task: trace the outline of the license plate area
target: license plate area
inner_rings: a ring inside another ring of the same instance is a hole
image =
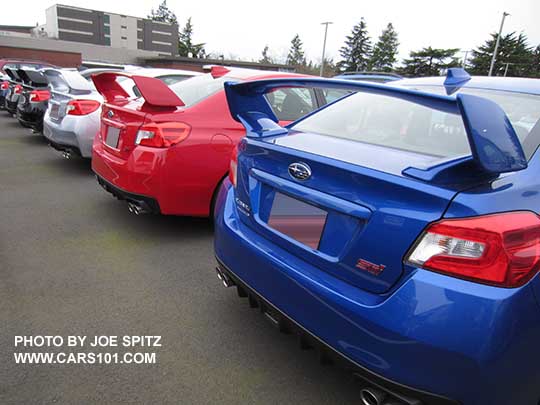
[[[117,149],[120,133],[120,129],[115,127],[109,126],[107,126],[107,132],[105,142],[107,145],[113,148]]]
[[[59,104],[52,104],[51,106],[50,117],[53,119],[57,120],[59,117]]]
[[[279,192],[275,192],[272,206],[268,220],[267,225],[274,230],[287,236],[313,249],[318,249],[327,219],[328,213],[317,207],[286,195]]]

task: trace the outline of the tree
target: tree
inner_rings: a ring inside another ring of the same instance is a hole
[[[367,27],[364,19],[362,18],[358,24],[354,26],[350,35],[346,37],[345,45],[339,50],[342,59],[338,64],[339,70],[343,72],[350,71],[364,71],[369,69],[369,63],[371,56],[372,47],[370,38],[367,31]]]
[[[191,22],[191,16],[187,21],[185,26],[179,34],[179,38],[178,51],[180,56],[189,56],[197,58],[201,58],[205,57],[206,53],[204,47],[205,43],[194,44],[192,40],[193,32],[193,26]]]
[[[392,23],[388,23],[387,27],[382,32],[377,42],[374,46],[370,62],[371,69],[384,72],[391,72],[397,60],[398,48],[399,45],[397,32],[394,29]]]
[[[508,65],[507,76],[527,76],[534,71],[534,67],[533,63],[534,53],[533,49],[528,45],[528,41],[526,36],[523,32],[518,35],[514,32],[501,36],[495,64],[493,72],[495,76],[503,76]],[[490,39],[476,49],[472,51],[472,56],[468,63],[469,67],[469,72],[476,75],[487,75],[489,72],[490,65],[498,34],[492,33]]]
[[[272,58],[269,55],[269,46],[267,45],[266,44],[261,54],[263,56],[259,59],[259,63],[274,63]]]
[[[157,10],[151,9],[151,13],[148,16],[148,18],[154,21],[166,22],[171,23],[177,24],[178,22],[177,18],[174,12],[171,11],[168,7],[165,0],[163,0],[159,6]]]
[[[533,77],[540,78],[540,45],[539,45],[534,49],[532,57],[532,64],[529,73],[529,77]]]
[[[303,44],[298,34],[296,34],[292,40],[290,49],[287,57],[286,64],[297,67],[306,65],[306,60],[305,55],[303,49]]]
[[[420,50],[410,52],[410,58],[403,61],[403,65],[401,68],[397,69],[399,73],[405,76],[437,76],[442,75],[443,71],[451,67],[459,66],[458,58],[455,56],[459,49],[455,48],[443,49],[428,47]]]

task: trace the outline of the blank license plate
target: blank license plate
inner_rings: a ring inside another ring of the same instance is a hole
[[[327,212],[312,205],[303,202],[280,193],[276,191],[268,223],[268,225],[279,232],[288,236],[297,241],[314,249],[318,249],[319,244],[327,218]]]
[[[59,105],[57,104],[52,104],[50,113],[50,117],[54,119],[58,119],[59,115]]]
[[[116,148],[117,148],[120,133],[120,129],[118,128],[109,126],[107,130],[106,140],[106,144],[111,147]]]

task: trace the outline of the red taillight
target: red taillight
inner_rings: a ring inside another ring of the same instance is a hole
[[[534,213],[523,211],[489,215],[469,218],[444,220],[431,224],[422,235],[407,259],[408,264],[478,282],[504,287],[517,287],[524,284],[536,274],[540,266],[540,217]]]
[[[100,101],[92,100],[73,100],[68,102],[67,107],[67,115],[87,115],[96,111],[101,105]]]
[[[238,159],[238,145],[236,145],[233,149],[232,151],[229,170],[229,179],[233,186],[236,187],[237,181]]]
[[[22,91],[22,86],[18,84],[14,86],[14,94],[20,94]]]
[[[47,90],[34,90],[30,92],[29,99],[30,102],[41,102],[49,100],[50,96],[50,92]]]
[[[191,127],[187,124],[180,122],[167,122],[165,123],[150,123],[142,126],[137,133],[135,144],[145,146],[163,148],[172,146],[186,139],[191,131]]]
[[[0,90],[7,90],[9,87],[9,81],[3,81],[0,85]]]

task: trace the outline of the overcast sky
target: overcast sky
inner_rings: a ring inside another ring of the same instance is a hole
[[[327,55],[338,61],[339,49],[343,44],[345,37],[361,17],[365,18],[370,35],[375,40],[388,22],[392,22],[399,35],[401,57],[407,56],[410,51],[426,46],[444,48],[453,47],[465,50],[476,47],[487,39],[490,32],[498,31],[502,12],[507,11],[512,15],[506,19],[504,32],[523,31],[528,35],[531,44],[540,45],[540,0],[439,0],[329,1],[278,0],[252,1],[168,0],[167,4],[176,14],[182,27],[188,17],[192,17],[195,42],[205,42],[207,51],[247,59],[258,59],[264,46],[269,45],[273,57],[282,58],[286,56],[292,38],[297,32],[302,39],[307,58],[320,62],[324,29],[320,22],[333,21],[328,32]],[[83,7],[141,17],[145,17],[152,7],[156,8],[162,0],[64,0],[61,4]],[[32,25],[45,22],[45,9],[57,2],[38,0],[18,0],[16,8],[4,8],[0,16],[0,24]]]

